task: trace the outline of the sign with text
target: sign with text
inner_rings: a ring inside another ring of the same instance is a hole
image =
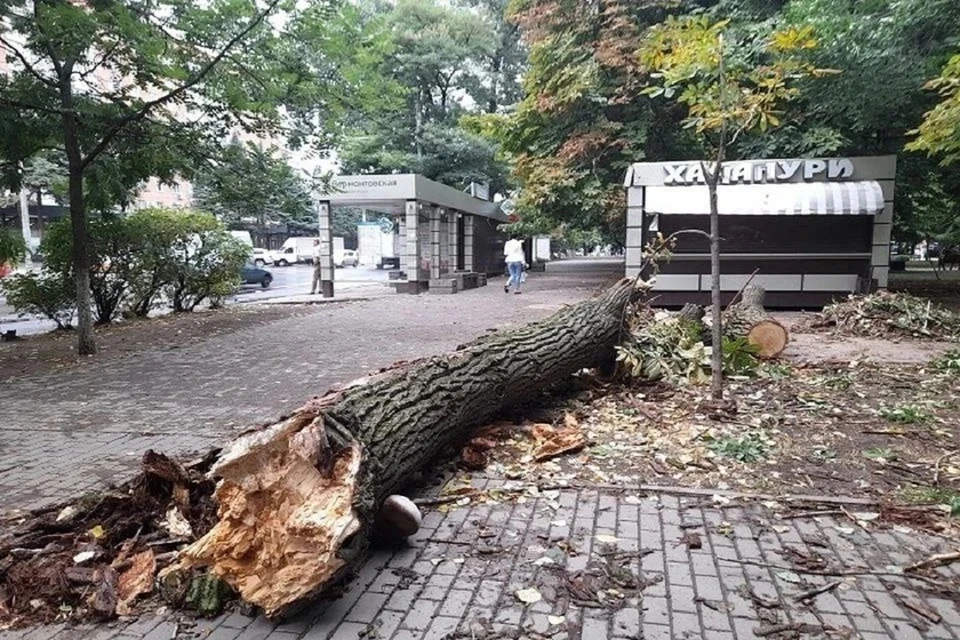
[[[801,180],[807,181],[816,179],[841,180],[854,178],[854,165],[850,159],[839,158],[833,159],[784,160],[726,162],[722,167],[721,184],[794,182]],[[703,165],[699,162],[687,162],[683,163],[669,163],[663,166],[664,175],[663,180],[664,185],[682,185],[705,184]]]
[[[368,175],[364,176],[334,177],[330,183],[330,193],[323,197],[328,197],[333,200],[356,199],[406,199],[415,197],[414,175]]]

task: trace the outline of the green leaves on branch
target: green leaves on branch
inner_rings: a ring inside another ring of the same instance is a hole
[[[192,311],[202,302],[227,296],[238,287],[240,270],[249,256],[249,248],[231,236],[212,215],[179,210],[145,209],[126,217],[90,221],[90,288],[98,324],[109,324],[124,311],[143,318],[166,301],[175,311]],[[46,260],[42,273],[13,277],[4,283],[10,304],[21,313],[40,314],[56,321],[60,328],[68,326],[76,308],[76,291],[73,284],[72,237],[69,220],[62,220],[48,229],[40,246]]]
[[[18,229],[10,229],[0,228],[0,267],[10,263],[16,263],[22,261],[26,254],[27,248],[24,240]]]
[[[684,125],[702,135],[720,135],[726,138],[719,144],[725,145],[752,129],[764,130],[782,125],[783,105],[800,96],[796,82],[805,77],[819,77],[837,72],[818,68],[805,60],[804,55],[819,45],[810,26],[790,26],[772,34],[757,55],[752,55],[737,42],[723,39],[730,21],[711,22],[705,15],[692,17],[670,18],[649,30],[649,37],[640,50],[640,60],[646,67],[655,71],[650,77],[657,82],[642,91],[647,95],[672,99],[686,106],[688,113]]]
[[[950,59],[940,76],[927,83],[926,88],[937,91],[941,100],[934,108],[925,114],[924,119],[919,128],[911,132],[917,135],[916,139],[907,145],[907,149],[926,152],[930,155],[940,156],[944,165],[960,160],[960,53]]]

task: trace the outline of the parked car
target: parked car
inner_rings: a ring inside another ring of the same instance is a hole
[[[273,264],[273,259],[272,252],[266,249],[258,248],[253,248],[251,252],[252,263],[258,267],[262,267],[265,265]]]
[[[344,250],[338,254],[340,255],[335,255],[335,267],[344,267],[348,266],[355,267],[358,265],[359,259],[357,251],[353,250]]]
[[[241,279],[243,284],[258,284],[265,289],[271,285],[273,278],[270,272],[251,263],[247,263],[241,270]]]

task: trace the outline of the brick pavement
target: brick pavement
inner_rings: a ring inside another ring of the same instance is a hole
[[[289,622],[274,623],[233,612],[216,619],[178,623],[166,616],[149,616],[130,623],[97,628],[46,628],[0,634],[0,640],[347,640],[359,639],[414,640],[517,638],[572,640],[703,638],[710,640],[771,638],[960,639],[960,607],[953,601],[919,592],[917,583],[895,575],[831,577],[805,573],[793,566],[794,552],[820,556],[833,566],[884,572],[949,548],[947,541],[903,530],[861,531],[827,516],[782,521],[764,504],[734,501],[722,506],[699,497],[588,488],[570,488],[495,504],[477,504],[427,512],[423,527],[407,547],[376,551],[341,598],[319,603]],[[922,600],[943,619],[937,625],[926,621],[902,603]],[[839,587],[801,604],[796,595],[839,579]],[[779,625],[807,625],[801,635],[757,635]],[[542,593],[542,601],[524,606],[515,595],[517,590],[531,587]],[[690,548],[680,540],[686,532],[698,534],[702,548]],[[503,482],[476,477],[476,488],[499,486]],[[942,577],[957,579],[960,571],[942,568]]]
[[[667,494],[642,496],[623,489],[571,488],[496,504],[477,504],[426,513],[424,527],[407,547],[375,552],[341,599],[317,603],[293,620],[278,624],[234,612],[211,620],[178,620],[165,613],[98,627],[47,627],[0,633],[0,640],[400,640],[527,637],[575,640],[689,638],[746,639],[774,625],[806,624],[802,638],[936,638],[960,640],[960,609],[954,601],[916,591],[919,584],[895,575],[830,577],[797,571],[791,549],[849,567],[886,571],[948,548],[944,540],[899,529],[866,532],[828,517],[775,520],[771,507],[753,503],[721,505],[708,500]],[[366,303],[321,308],[303,317],[216,337],[176,350],[146,350],[126,358],[20,380],[0,386],[0,507],[8,509],[41,506],[126,477],[146,447],[177,453],[207,447],[238,429],[296,407],[307,396],[396,360],[441,352],[485,330],[545,316],[564,303],[587,296],[600,280],[593,275],[576,278],[533,276],[524,297],[507,297],[495,286],[454,296],[393,296]],[[837,579],[840,586],[802,605],[795,595]],[[925,601],[942,619],[930,624],[902,603]],[[543,601],[524,606],[514,592],[535,586]],[[703,546],[693,550],[680,541],[685,532],[697,533]],[[477,488],[500,484],[500,480],[474,476]],[[960,578],[955,568],[940,570],[944,577]]]
[[[149,348],[122,359],[90,363],[77,368],[0,383],[0,510],[39,508],[126,479],[148,447],[173,454],[204,450],[228,438],[231,432],[278,417],[314,395],[396,361],[441,353],[488,330],[543,318],[565,304],[587,297],[610,276],[609,267],[605,272],[560,270],[556,275],[533,274],[522,296],[505,296],[496,279],[490,286],[453,295],[390,296],[342,305],[318,305],[313,314],[217,336],[177,348]]]

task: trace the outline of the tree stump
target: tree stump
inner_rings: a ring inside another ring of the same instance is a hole
[[[215,495],[218,506],[218,522],[206,535],[184,550],[162,577],[206,567],[233,587],[245,601],[263,608],[269,618],[293,612],[319,593],[339,582],[364,555],[378,511],[387,497],[398,492],[410,478],[446,448],[465,440],[472,430],[501,411],[580,370],[595,367],[611,355],[622,334],[627,307],[635,290],[633,280],[624,279],[596,298],[573,305],[540,322],[483,337],[447,355],[400,365],[355,382],[310,402],[286,419],[239,437],[210,472],[221,480]]]
[[[773,358],[783,352],[789,341],[789,333],[785,327],[766,312],[763,305],[765,290],[760,285],[749,285],[744,290],[740,301],[729,307],[724,313],[723,325],[725,334],[735,337],[746,337],[749,343],[759,348],[759,356],[763,358]]]

